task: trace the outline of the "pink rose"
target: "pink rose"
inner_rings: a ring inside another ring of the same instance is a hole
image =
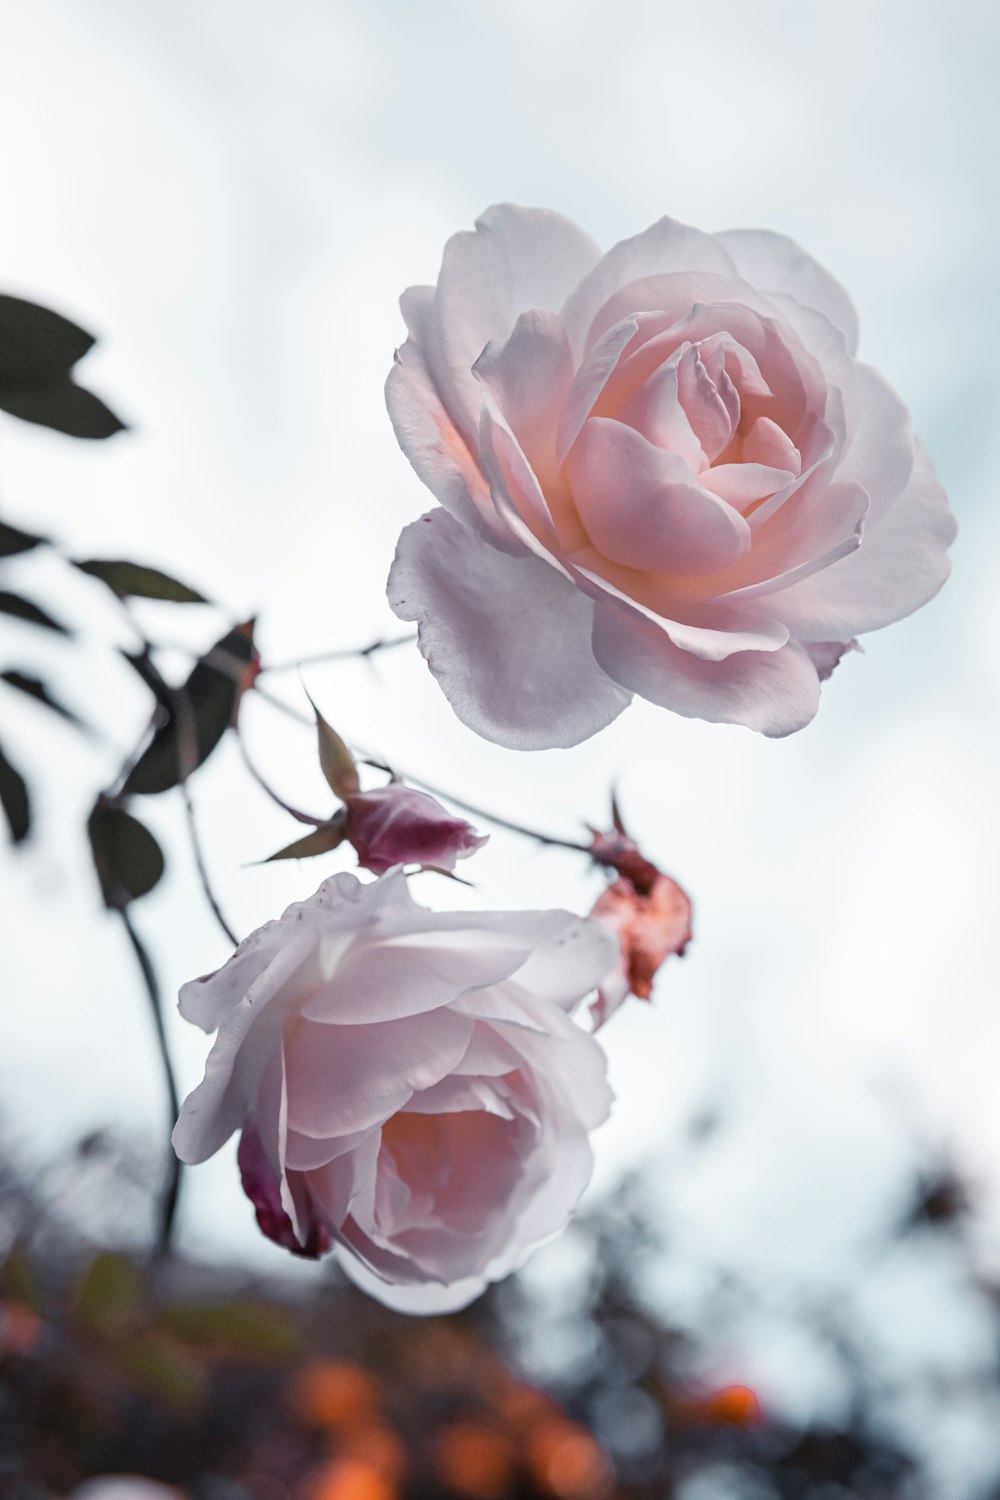
[[[464,1305],[565,1223],[591,1173],[590,1131],[605,1119],[610,1103],[603,1051],[567,1014],[605,978],[617,960],[615,937],[602,924],[564,912],[433,913],[414,904],[398,869],[369,884],[343,873],[326,880],[314,896],[248,937],[222,970],[182,987],[179,1006],[185,1018],[218,1035],[202,1082],[185,1101],[172,1139],[180,1159],[195,1164],[214,1154],[237,1129],[243,1132],[239,1165],[263,1230],[280,1243],[315,1255],[333,1243],[352,1277],[389,1304],[410,1311],[439,1311]]]
[[[856,360],[855,310],[837,282],[789,239],[763,230],[707,234],[666,218],[603,255],[584,233],[554,213],[499,206],[447,244],[437,286],[411,288],[401,301],[410,335],[386,384],[388,405],[399,443],[442,506],[403,531],[389,581],[389,601],[400,618],[419,622],[420,648],[460,718],[484,737],[522,750],[575,744],[612,721],[635,693],[678,713],[784,735],[805,725],[817,711],[820,684],[858,635],[899,619],[930,599],[946,579],[954,522],[926,454],[912,436],[905,406],[878,373]]]
[[[382,873],[395,865],[416,863],[452,871],[457,859],[467,857],[487,842],[487,836],[479,836],[467,822],[451,815],[430,795],[396,782],[374,790],[354,793],[346,798],[348,810],[347,837],[357,852],[359,865],[376,873]]]

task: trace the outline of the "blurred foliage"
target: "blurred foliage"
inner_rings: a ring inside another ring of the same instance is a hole
[[[121,431],[124,424],[96,395],[73,382],[72,369],[94,345],[94,337],[57,312],[17,297],[0,294],[0,410],[72,436],[101,439]]]
[[[670,1247],[650,1223],[638,1184],[629,1185],[570,1231],[583,1259],[563,1285],[513,1278],[459,1315],[408,1319],[388,1311],[346,1283],[329,1264],[307,1282],[252,1283],[245,1269],[95,1248],[60,1213],[61,1189],[47,1203],[8,1167],[0,1181],[0,1215],[7,1246],[0,1273],[0,1492],[6,1500],[61,1500],[88,1476],[138,1473],[172,1485],[188,1500],[663,1500],[923,1500],[931,1494],[916,1456],[894,1438],[877,1401],[862,1337],[845,1308],[828,1310],[812,1331],[838,1350],[853,1394],[844,1419],[795,1423],[766,1408],[736,1370],[729,1384],[707,1384],[698,1336],[655,1311],[643,1291],[643,1266],[670,1258]],[[915,1179],[910,1205],[870,1250],[874,1258],[941,1235],[960,1243],[968,1222],[969,1196],[953,1170]],[[72,1169],[86,1177],[97,1148],[89,1141]],[[991,1302],[996,1349],[1000,1351],[999,1286]],[[84,1190],[97,1218],[108,1206]],[[1000,1353],[990,1389],[1000,1389]],[[554,1359],[568,1328],[571,1346]]]

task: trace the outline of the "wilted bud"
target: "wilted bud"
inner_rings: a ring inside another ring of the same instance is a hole
[[[612,927],[618,936],[621,952],[620,967],[601,987],[591,1009],[596,1030],[616,1011],[630,993],[643,1000],[650,999],[653,977],[670,954],[682,955],[691,936],[691,903],[683,889],[668,876],[657,873],[648,894],[641,894],[630,881],[624,878],[615,882],[600,896],[591,913]]]
[[[398,864],[420,864],[451,872],[457,859],[470,855],[487,841],[487,836],[481,836],[465,821],[448,813],[432,796],[399,783],[393,783],[375,790],[355,793],[345,799],[348,811],[347,837],[357,851],[359,865],[379,874]]]
[[[635,841],[626,833],[616,801],[612,799],[613,831],[607,834],[592,830],[591,855],[596,864],[615,870],[620,878],[604,891],[591,912],[615,931],[621,949],[618,969],[603,983],[591,1008],[595,1031],[620,1007],[630,993],[645,1001],[650,998],[654,975],[670,954],[682,956],[691,937],[691,901],[681,886],[662,872],[641,853]]]

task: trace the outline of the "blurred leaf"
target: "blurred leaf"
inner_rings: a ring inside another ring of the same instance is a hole
[[[0,385],[15,384],[37,385],[55,376],[65,375],[95,345],[94,337],[68,319],[50,309],[21,298],[9,295],[0,295]]]
[[[31,821],[30,800],[26,782],[0,749],[0,802],[9,827],[12,842],[16,845],[24,841],[30,831]]]
[[[83,1273],[76,1292],[76,1310],[79,1318],[90,1330],[104,1338],[114,1338],[123,1333],[134,1319],[140,1305],[140,1282],[137,1268],[126,1256],[111,1252],[104,1252],[96,1256]]]
[[[93,337],[58,313],[18,297],[0,295],[0,408],[27,421],[42,424],[76,437],[104,438],[122,430],[123,424],[97,396],[77,385],[70,378],[71,368],[93,347]]]
[[[45,627],[63,634],[70,634],[67,628],[31,601],[8,591],[0,591],[0,613],[5,613],[26,622]]]
[[[360,782],[356,764],[350,750],[340,736],[323,717],[310,696],[309,701],[314,711],[316,722],[320,763],[325,779],[338,797],[345,799],[360,789]]]
[[[306,858],[326,853],[336,849],[346,836],[346,820],[342,816],[316,828],[308,834],[270,856],[264,862],[273,862],[278,860]]]
[[[87,828],[95,867],[105,903],[110,909],[119,909],[153,889],[163,875],[164,857],[158,842],[145,826],[129,813],[99,798],[88,820]]]
[[[80,727],[85,727],[78,716],[52,696],[45,684],[38,678],[11,668],[0,675],[1,679],[10,686],[42,703],[68,721]]]
[[[239,1300],[217,1304],[179,1304],[166,1308],[157,1316],[155,1325],[158,1330],[188,1345],[220,1349],[267,1359],[283,1359],[297,1352],[301,1344],[301,1332],[295,1319],[285,1310],[259,1302]]]
[[[36,387],[0,385],[0,409],[23,420],[45,426],[70,436],[94,439],[108,438],[123,430],[125,425],[96,395],[67,379],[63,381]]]
[[[10,556],[26,552],[43,543],[47,539],[22,530],[9,523],[0,521],[0,556]]]
[[[73,563],[80,571],[103,582],[119,597],[134,596],[181,603],[208,603],[204,596],[156,568],[122,560],[106,560],[94,559]]]
[[[136,1335],[120,1344],[116,1352],[120,1368],[153,1397],[172,1408],[183,1410],[196,1405],[204,1396],[207,1382],[205,1373],[198,1362],[185,1350],[178,1347],[162,1334],[150,1331]]]
[[[184,753],[184,775],[189,775],[208,758],[233,720],[240,696],[252,680],[258,661],[253,641],[253,621],[235,627],[198,661],[184,686],[171,692],[165,718],[155,729],[152,740],[127,777],[124,788],[126,793],[155,794],[176,786],[182,778],[180,756]],[[130,658],[137,670],[141,670],[135,658]]]

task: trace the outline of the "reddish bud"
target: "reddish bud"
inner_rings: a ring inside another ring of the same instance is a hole
[[[430,795],[397,782],[371,791],[355,793],[346,799],[348,811],[347,837],[357,851],[359,865],[378,874],[397,864],[419,864],[449,871],[453,871],[456,860],[470,855],[486,842],[486,836],[479,836],[467,822],[450,814]]]
[[[617,880],[600,896],[591,913],[612,927],[618,936],[621,953],[620,967],[602,986],[591,1009],[596,1028],[604,1024],[630,993],[643,1000],[650,999],[654,975],[670,954],[682,955],[691,937],[691,902],[677,882],[662,873],[656,873],[646,893],[641,892],[627,877]]]

